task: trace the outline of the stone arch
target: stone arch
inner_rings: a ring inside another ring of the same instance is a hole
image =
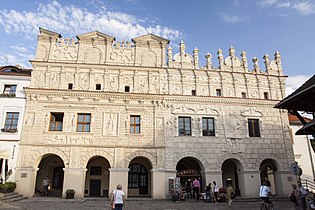
[[[221,168],[221,167],[226,160],[231,159],[235,159],[239,161],[243,167],[244,170],[248,169],[248,167],[249,167],[247,163],[243,157],[237,154],[225,154],[221,155],[217,160],[217,163],[216,168]]]
[[[31,156],[30,160],[30,164],[35,168],[37,168],[42,158],[45,154],[54,154],[60,157],[64,163],[66,167],[68,164],[69,166],[69,158],[66,153],[59,149],[54,147],[46,147],[43,149],[41,148]]]
[[[133,152],[132,154],[128,155],[125,159],[124,167],[127,168],[128,168],[129,164],[134,158],[139,157],[143,157],[147,158],[150,163],[152,166],[152,168],[155,168],[157,164],[157,162],[156,157],[155,157],[151,154],[145,151],[140,150],[140,151]]]
[[[203,156],[205,155],[200,155],[199,153],[188,151],[190,152],[185,152],[176,154],[176,155],[173,162],[173,168],[175,169],[178,162],[182,159],[186,157],[192,157],[200,161],[200,162],[203,166],[205,169],[206,171],[206,166],[208,166],[209,165],[206,157]]]
[[[260,155],[256,160],[255,166],[255,170],[259,171],[260,170],[260,166],[263,161],[267,159],[270,159],[274,161],[276,165],[278,170],[284,170],[286,169],[285,165],[282,160],[278,156],[274,155],[271,157],[267,155]],[[288,168],[287,170],[289,170]]]
[[[80,164],[81,168],[85,168],[91,158],[95,156],[100,156],[105,158],[109,163],[111,167],[113,167],[114,161],[114,160],[113,156],[109,154],[109,153],[102,150],[92,150],[94,151],[90,151],[86,153],[81,157]]]

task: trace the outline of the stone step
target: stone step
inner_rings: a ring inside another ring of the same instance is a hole
[[[13,202],[25,199],[27,199],[27,197],[25,197],[21,195],[20,195],[17,193],[7,193],[3,194],[1,197],[0,195],[0,199],[1,201],[6,203]]]

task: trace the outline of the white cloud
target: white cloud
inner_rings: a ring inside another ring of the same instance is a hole
[[[28,50],[26,47],[14,45],[9,47],[17,51],[22,53],[26,53]]]
[[[279,1],[277,0],[261,0],[259,3],[260,5],[265,7],[269,7],[277,3]]]
[[[229,15],[231,14],[227,15],[226,13],[222,13],[222,15],[224,22],[228,23],[232,23],[232,24],[240,22],[244,19],[243,18],[235,15]]]
[[[291,7],[300,13],[304,15],[314,14],[315,12],[315,5],[310,3],[311,2],[306,1],[302,1],[304,2],[300,2],[296,3]]]
[[[50,3],[40,3],[35,12],[10,10],[0,10],[0,26],[4,29],[5,33],[11,34],[16,33],[20,34],[28,38],[34,38],[38,33],[38,28],[42,27],[55,32],[72,36],[97,30],[121,39],[122,38],[129,39],[149,33],[153,33],[168,39],[177,39],[182,36],[182,32],[165,26],[155,25],[147,26],[136,17],[128,14],[116,11],[109,11],[104,4],[101,11],[90,11],[86,8],[82,8],[72,5],[62,5],[57,1],[55,0]]]
[[[315,5],[314,1],[306,0],[260,0],[258,4],[263,7],[273,7],[279,9],[285,9],[293,11],[296,11],[303,15],[306,15],[315,14]]]
[[[297,89],[307,81],[311,76],[307,75],[298,75],[294,76],[289,76],[286,81],[286,93],[287,97],[289,95]]]

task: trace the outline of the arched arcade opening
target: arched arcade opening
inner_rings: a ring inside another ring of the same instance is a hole
[[[106,158],[99,156],[94,156],[88,161],[86,169],[85,186],[84,194],[85,196],[96,197],[108,197],[109,193],[109,171],[110,165]]]
[[[265,181],[267,181],[268,184],[273,195],[277,194],[276,184],[275,180],[277,179],[277,175],[276,172],[278,169],[278,165],[276,161],[272,159],[266,159],[261,162],[259,170],[260,170],[260,174],[261,184]]]
[[[47,176],[50,182],[49,189],[47,196],[57,197],[61,197],[62,196],[62,192],[64,179],[64,168],[65,166],[63,161],[58,155],[52,154],[45,154],[41,159],[41,160],[38,166],[38,169],[36,177],[35,190],[35,194],[39,194],[43,192],[43,188],[42,183],[46,176]]]
[[[150,161],[147,158],[143,157],[135,157],[130,163],[128,169],[129,167],[128,178],[128,196],[131,197],[151,197],[152,188],[151,190],[152,183],[152,179],[151,174],[152,165]]]
[[[243,167],[241,163],[236,159],[228,159],[224,161],[221,168],[222,174],[222,182],[223,186],[222,187],[226,189],[229,184],[232,186],[235,192],[238,196],[241,196],[244,189],[243,175],[240,173],[243,171]]]
[[[201,190],[202,192],[206,185],[206,180],[204,167],[202,163],[197,159],[193,157],[184,157],[177,163],[176,168],[177,171],[176,176],[180,178],[180,181],[181,185],[185,185],[185,184],[188,180],[188,178],[191,182],[196,178],[200,180],[201,188]]]

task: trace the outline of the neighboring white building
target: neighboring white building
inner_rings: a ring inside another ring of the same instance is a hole
[[[289,168],[294,161],[287,111],[272,108],[285,96],[285,78],[282,68],[280,53],[276,52],[272,59],[266,54],[263,58],[265,69],[261,70],[257,58],[253,58],[253,68],[249,66],[245,51],[238,57],[233,47],[229,48],[228,56],[224,57],[222,49],[217,50],[219,68],[213,67],[211,54],[206,55],[206,67],[200,67],[198,49],[194,49],[192,55],[186,52],[184,42],[179,43],[179,52],[173,55],[173,49],[168,46],[169,40],[150,34],[134,38],[131,42],[115,41],[114,37],[98,32],[92,32],[76,36],[77,40],[62,37],[57,33],[40,28],[36,57],[31,62],[33,69],[30,86],[25,89],[27,97],[24,123],[16,175],[17,186],[16,191],[26,196],[33,196],[35,191],[41,190],[42,181],[46,175],[50,178],[53,191],[64,197],[66,189],[74,189],[76,198],[87,196],[107,196],[120,183],[129,196],[143,196],[159,199],[168,197],[170,186],[169,177],[180,177],[182,183],[189,178],[200,178],[203,186],[215,180],[221,188],[231,183],[238,194],[245,197],[257,197],[262,180],[268,176],[275,194],[287,196],[291,190],[291,184],[296,181]]]
[[[303,180],[307,180],[313,182],[314,182],[315,174],[315,154],[311,146],[310,140],[313,136],[303,135],[295,135],[296,131],[297,131],[304,126],[301,122],[295,115],[289,114],[289,119],[293,141],[292,141],[295,160],[298,164],[302,171],[301,179]],[[311,119],[304,118],[307,122],[311,121],[309,120]]]
[[[0,158],[1,176],[2,180],[5,180],[5,176],[7,176],[7,181],[14,181],[16,165],[23,123],[24,111],[26,101],[24,88],[30,84],[31,77],[31,70],[21,68],[17,66],[4,66],[0,68],[0,136]]]

